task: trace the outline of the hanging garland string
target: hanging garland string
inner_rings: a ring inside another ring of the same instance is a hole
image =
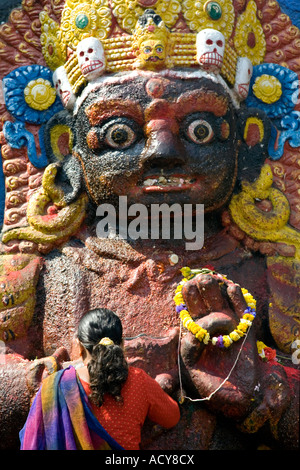
[[[183,279],[176,288],[174,299],[177,313],[179,313],[183,326],[189,331],[201,342],[207,345],[209,342],[218,347],[227,348],[234,342],[245,336],[248,329],[251,325],[256,315],[256,301],[246,288],[241,288],[247,307],[237,327],[230,333],[211,338],[209,332],[196,323],[192,318],[185,303],[182,293],[182,289],[186,282],[190,280],[198,274],[210,274],[221,283],[232,284],[234,283],[229,280],[223,275],[206,268],[198,269],[190,269],[189,267],[185,267],[181,269],[183,275]]]

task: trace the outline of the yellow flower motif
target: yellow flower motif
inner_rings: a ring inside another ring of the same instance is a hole
[[[243,332],[244,334],[247,331],[248,327],[248,325],[244,323],[239,323],[238,328],[237,326],[237,330],[239,330]]]
[[[189,312],[186,310],[181,310],[180,315],[181,319],[183,319],[187,317],[191,318],[190,317]]]
[[[182,269],[180,270],[182,274],[185,277],[183,278],[187,278],[189,277],[191,273],[191,269],[188,267],[182,267],[184,268],[180,268]]]
[[[184,300],[182,295],[181,292],[177,292],[174,297],[174,300],[177,305],[181,303],[183,303]]]
[[[253,321],[254,317],[252,314],[244,314],[243,317],[243,319],[251,321]]]
[[[234,341],[238,341],[240,338],[240,336],[236,330],[233,331],[229,334],[230,338]]]
[[[248,292],[244,294],[244,297],[247,303],[252,300],[252,295]]]
[[[181,292],[183,287],[183,285],[181,284],[179,284],[176,289],[175,292],[176,293]]]
[[[111,14],[108,3],[108,0],[67,0],[61,18],[61,31],[62,29],[64,39],[71,48],[75,50],[79,42],[86,37],[96,37],[101,40],[106,38],[110,32],[111,24]]]
[[[205,336],[206,338],[207,332],[205,329],[200,328],[198,332],[197,332],[195,336],[196,336],[196,338],[200,341],[204,340]]]
[[[250,0],[244,13],[238,18],[235,30],[234,43],[235,49],[239,56],[248,57],[251,61],[253,65],[257,65],[263,62],[266,51],[266,43],[263,29],[256,15],[257,10],[257,6],[254,0]]]
[[[274,76],[264,74],[258,77],[257,77],[253,86],[253,91],[256,97],[265,103],[272,104],[279,100],[282,94],[282,87],[280,81]]]
[[[257,346],[258,354],[262,354],[263,350],[267,347],[262,341],[257,341]]]
[[[241,338],[245,335],[245,332],[240,329],[239,326],[233,331],[236,331]]]
[[[197,324],[193,322],[190,326],[189,329],[195,336],[199,331],[200,329],[199,325],[197,325]]]
[[[233,5],[231,0],[220,0],[216,1],[198,0],[184,0],[182,3],[182,8],[183,14],[191,30],[197,32],[206,28],[212,28],[221,31],[226,40],[230,38],[233,28],[235,15]]]
[[[226,348],[228,348],[232,343],[232,341],[229,335],[223,335],[223,343]]]
[[[190,324],[193,323],[192,319],[188,318],[185,318],[183,321],[183,326],[188,329]]]
[[[249,307],[252,309],[256,309],[256,301],[252,302],[253,303],[249,302],[248,304],[248,308]]]
[[[209,333],[206,333],[204,338],[203,341],[204,344],[208,344],[209,340],[210,340],[210,336]]]
[[[56,98],[56,92],[49,81],[42,78],[39,78],[34,80],[30,81],[24,90],[24,97],[27,104],[32,108],[40,111],[48,109],[54,102]]]

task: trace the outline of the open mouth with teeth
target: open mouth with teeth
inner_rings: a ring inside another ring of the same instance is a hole
[[[85,76],[86,75],[98,69],[103,67],[103,62],[99,60],[92,60],[94,61],[89,61],[87,64],[82,66],[82,72]]]
[[[177,175],[167,176],[162,175],[158,176],[149,176],[145,179],[143,181],[141,185],[144,192],[156,192],[181,191],[189,189],[196,183],[197,179],[195,178],[188,177],[185,175]]]
[[[204,53],[199,59],[200,64],[205,65],[203,66],[210,65],[221,66],[223,61],[223,57],[219,54],[216,52],[207,52],[209,53]]]

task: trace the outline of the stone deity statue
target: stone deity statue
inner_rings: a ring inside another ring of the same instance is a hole
[[[297,447],[299,370],[297,364],[299,325],[297,274],[299,267],[299,222],[292,170],[300,142],[298,92],[299,57],[290,45],[289,59],[276,61],[267,27],[282,29],[287,41],[300,40],[300,32],[275,2],[259,0],[203,2],[173,1],[68,0],[39,2],[24,0],[21,8],[12,12],[9,22],[0,28],[1,42],[5,32],[7,57],[0,66],[3,88],[1,147],[6,190],[1,252],[1,274],[0,337],[3,348],[0,363],[1,376],[0,447],[15,448],[33,397],[44,376],[79,360],[75,339],[78,322],[90,308],[107,307],[119,314],[124,327],[124,345],[129,363],[144,369],[181,403],[182,418],[177,426],[168,432],[146,424],[142,444],[144,449],[256,449],[260,444],[288,449]],[[152,236],[153,209],[161,209],[156,236]],[[18,55],[17,39],[25,29],[23,53]],[[168,214],[169,232],[165,237],[161,223]],[[291,184],[284,186],[279,171],[287,173]],[[203,241],[195,243],[202,228]],[[198,218],[200,205],[205,214]]]

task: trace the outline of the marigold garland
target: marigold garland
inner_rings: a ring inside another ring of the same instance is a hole
[[[189,267],[185,267],[180,270],[184,277],[176,289],[174,299],[177,313],[179,313],[183,326],[189,331],[201,342],[207,345],[210,341],[215,346],[228,348],[233,342],[237,341],[245,335],[256,315],[256,301],[246,288],[241,288],[247,307],[237,327],[229,334],[211,338],[209,332],[193,321],[184,302],[182,291],[184,284],[196,275],[201,273],[204,274],[206,273],[213,274],[216,279],[221,282],[233,282],[227,280],[226,276],[219,274],[212,270],[207,268],[199,269],[190,269]]]

